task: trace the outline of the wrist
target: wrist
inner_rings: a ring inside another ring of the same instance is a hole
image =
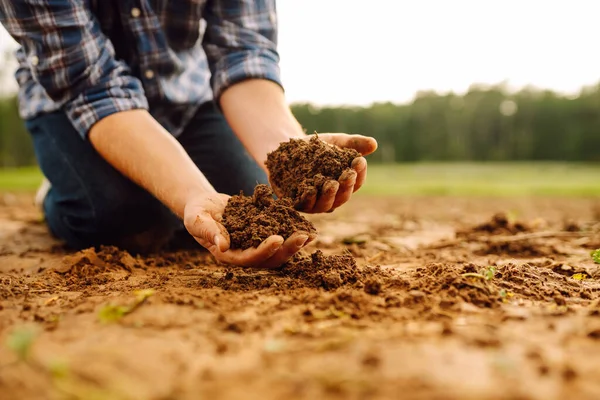
[[[219,193],[209,184],[208,185],[204,184],[199,184],[187,188],[184,193],[182,197],[184,200],[184,206],[188,204],[196,202],[198,199],[213,196]]]
[[[258,154],[252,154],[262,168],[266,171],[266,167],[265,165],[268,153],[274,151],[279,147],[281,143],[287,142],[291,139],[300,139],[306,137],[307,135],[303,128],[293,115],[289,109],[281,111],[279,118],[275,121],[273,121],[267,126],[265,126],[265,131],[263,136],[262,145],[256,148]]]

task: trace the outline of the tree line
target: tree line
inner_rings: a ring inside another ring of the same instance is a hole
[[[358,133],[373,136],[379,141],[380,149],[369,158],[374,162],[457,161],[517,161],[534,160],[596,162],[600,161],[600,84],[583,88],[577,96],[565,96],[549,90],[523,89],[515,93],[509,92],[503,84],[491,86],[474,85],[464,94],[419,92],[412,102],[405,104],[379,103],[366,107],[316,107],[310,104],[294,104],[291,109],[308,133],[319,132],[335,132]],[[0,98],[0,167],[33,165],[35,161],[30,138],[19,118],[16,97]]]

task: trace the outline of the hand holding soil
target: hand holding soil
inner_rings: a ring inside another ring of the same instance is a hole
[[[268,155],[267,163],[271,184],[278,198],[274,200],[271,188],[263,184],[257,185],[253,196],[236,195],[232,197],[217,193],[201,196],[185,208],[184,222],[188,232],[220,262],[245,267],[276,268],[281,266],[316,237],[316,230],[313,225],[299,214],[298,210],[311,213],[330,212],[349,200],[351,195],[362,186],[366,177],[367,162],[363,156],[376,151],[377,143],[374,139],[358,135],[334,134],[323,134],[294,139],[280,145],[278,149]]]
[[[331,212],[347,202],[353,193],[361,187],[366,179],[367,163],[363,156],[373,153],[377,148],[377,142],[373,138],[360,135],[352,135],[337,133],[328,133],[308,136],[298,139],[293,139],[280,145],[278,149],[268,154],[266,165],[269,172],[270,183],[278,197],[286,197],[292,199],[294,208],[302,212],[311,213]]]
[[[189,233],[219,261],[228,264],[245,267],[278,268],[303,247],[309,243],[316,237],[314,227],[294,210],[288,201],[273,199],[271,190],[265,185],[258,185],[253,196],[230,196],[217,193],[199,197],[185,207],[184,223]]]

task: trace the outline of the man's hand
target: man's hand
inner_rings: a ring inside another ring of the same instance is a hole
[[[263,79],[250,79],[235,84],[224,91],[219,101],[227,120],[240,140],[251,155],[267,173],[266,164],[267,154],[277,149],[280,143],[285,142],[293,138],[302,138],[308,140],[312,136],[306,135],[287,104],[282,88],[276,83]],[[353,193],[361,187],[366,177],[367,164],[364,157],[358,157],[352,164],[352,171],[345,173],[340,177],[327,183],[320,197],[315,193],[308,193],[303,200],[305,206],[300,211],[312,213],[330,212],[348,201]],[[319,134],[319,138],[325,142],[345,148],[353,148],[364,156],[374,152],[377,148],[377,142],[372,137],[336,133]],[[271,182],[274,191],[280,198],[281,192]]]
[[[315,191],[303,193],[301,200],[302,207],[299,211],[307,213],[316,213],[331,212],[345,203],[350,199],[352,194],[358,190],[363,184],[366,178],[367,172],[367,160],[363,157],[358,157],[353,160],[350,169],[346,171],[336,180],[330,180],[323,185],[321,196]],[[353,135],[338,133],[326,133],[318,135],[319,139],[331,145],[335,145],[342,148],[350,148],[356,150],[363,156],[373,153],[377,148],[377,143],[374,138],[358,135]],[[282,197],[282,191],[275,185],[271,183],[274,191],[278,197]],[[308,141],[312,136],[302,136],[301,138]]]
[[[256,248],[251,248],[244,250],[230,250],[230,240],[229,235],[225,228],[220,222],[229,197],[228,195],[216,193],[198,195],[186,204],[184,212],[184,223],[188,232],[220,262],[244,267],[275,268],[279,267],[310,242],[315,239],[316,235],[305,232],[295,232],[286,240],[278,235],[271,236],[265,240]]]

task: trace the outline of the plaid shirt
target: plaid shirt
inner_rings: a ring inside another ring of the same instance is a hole
[[[219,97],[223,90],[234,83],[249,78],[264,78],[280,84],[277,47],[277,24],[275,0],[0,0],[0,21],[21,46],[17,51],[19,66],[15,76],[19,84],[20,117],[27,119],[43,113],[61,110],[65,112],[80,135],[85,139],[91,126],[104,117],[120,111],[146,108],[171,134],[178,135],[201,104]]]

